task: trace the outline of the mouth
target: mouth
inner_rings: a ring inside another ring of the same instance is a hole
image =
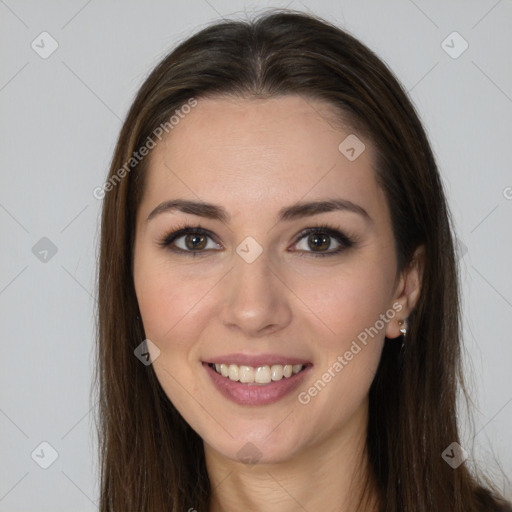
[[[305,370],[309,364],[272,364],[262,365],[255,367],[246,365],[242,365],[222,363],[207,363],[209,367],[213,369],[216,373],[229,380],[250,385],[266,385],[286,379],[290,378]]]
[[[214,388],[229,400],[239,405],[250,406],[260,406],[272,404],[292,395],[297,388],[302,385],[313,367],[313,363],[301,363],[297,361],[285,361],[274,358],[273,364],[265,364],[265,361],[260,360],[253,366],[237,364],[231,361],[221,362],[202,362],[202,366],[206,371]]]

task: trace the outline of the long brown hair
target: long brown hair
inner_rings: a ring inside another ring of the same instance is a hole
[[[393,74],[375,54],[351,35],[319,18],[291,11],[269,12],[249,22],[225,21],[207,27],[183,42],[154,69],[139,90],[121,130],[106,184],[102,189],[103,203],[98,281],[97,385],[99,450],[101,474],[100,512],[153,512],[195,510],[207,512],[211,489],[206,471],[202,440],[181,417],[161,388],[151,365],[142,365],[133,352],[145,337],[138,310],[132,271],[136,211],[142,195],[148,159],[133,158],[160,126],[168,126],[172,115],[193,99],[209,96],[270,97],[292,94],[329,101],[347,124],[367,137],[377,150],[376,174],[391,209],[399,273],[406,268],[420,243],[426,248],[421,297],[409,320],[407,342],[386,340],[380,365],[370,390],[367,450],[380,495],[381,512],[483,511],[499,510],[498,495],[480,485],[474,473],[463,464],[453,470],[440,455],[452,442],[459,442],[455,399],[462,383],[460,372],[460,322],[458,277],[450,216],[436,164],[426,134],[411,102]]]

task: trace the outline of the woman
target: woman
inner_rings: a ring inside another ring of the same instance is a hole
[[[504,502],[467,467],[465,449],[460,446],[456,415],[460,346],[459,291],[450,216],[434,158],[415,110],[391,72],[370,50],[348,34],[322,20],[300,13],[276,12],[250,22],[222,22],[205,29],[183,42],[155,68],[142,86],[123,125],[104,192],[99,275],[98,379],[100,407],[101,511],[183,511],[286,510],[458,512],[506,510]]]

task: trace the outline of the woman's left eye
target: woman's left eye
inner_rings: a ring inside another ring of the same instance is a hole
[[[295,247],[304,252],[309,253],[313,256],[329,256],[338,254],[354,245],[354,241],[346,235],[335,228],[328,226],[316,226],[318,227],[309,228],[301,232],[297,239],[300,241],[305,238],[306,249],[298,247],[299,243],[295,243]],[[333,250],[323,250],[330,247],[333,240],[339,245]],[[312,247],[313,251],[307,250],[308,247]]]

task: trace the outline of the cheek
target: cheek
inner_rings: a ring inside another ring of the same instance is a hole
[[[315,380],[300,390],[299,402],[305,406],[310,404],[326,424],[333,424],[337,421],[343,421],[355,411],[367,394],[378,366],[384,342],[386,325],[395,318],[396,312],[389,305],[393,275],[385,267],[361,261],[359,265],[353,265],[349,271],[332,271],[329,278],[317,275],[315,279],[310,275],[295,281],[293,288],[314,314],[308,314],[310,329],[319,356],[319,360],[315,371]]]
[[[135,269],[135,288],[146,337],[154,343],[160,351],[153,363],[153,368],[158,379],[167,396],[179,410],[193,411],[197,418],[186,417],[188,421],[196,421],[202,414],[190,407],[190,396],[200,396],[200,389],[196,389],[196,382],[193,375],[197,368],[191,368],[190,364],[199,365],[195,343],[200,336],[201,327],[199,320],[201,314],[201,299],[204,295],[207,284],[196,279],[186,279],[178,272],[164,268],[155,261],[145,266],[141,265]]]
[[[202,300],[207,290],[213,286],[214,282],[210,279],[200,277],[191,270],[193,266],[188,269],[181,267],[173,268],[159,258],[145,258],[143,254],[140,259],[135,261],[134,272],[134,281],[137,298],[143,321],[146,336],[160,346],[168,344],[171,340],[178,345],[185,344],[187,340],[177,334],[186,326],[192,336],[194,330],[194,326],[203,306]]]
[[[197,263],[183,264],[178,267],[159,257],[143,255],[134,265],[134,280],[137,298],[146,337],[156,344],[160,352],[153,365],[157,377],[169,398],[179,410],[190,410],[190,396],[194,396],[201,402],[203,391],[197,383],[197,374],[202,372],[201,365],[200,341],[204,331],[208,332],[208,325],[215,317],[213,309],[218,302],[219,297],[215,295],[215,286],[220,277],[214,272],[208,273],[197,271]],[[201,411],[196,411],[199,417]]]
[[[382,322],[378,322],[381,314],[385,314],[388,307],[391,294],[392,279],[386,269],[362,263],[358,265],[354,265],[348,270],[343,268],[321,273],[317,270],[315,275],[303,275],[293,280],[291,286],[306,307],[305,311],[310,310],[312,318],[316,318],[317,329],[325,335],[318,339],[328,350],[343,350],[345,346],[369,329],[375,334],[373,327],[384,334]],[[359,337],[364,338],[364,334]]]

